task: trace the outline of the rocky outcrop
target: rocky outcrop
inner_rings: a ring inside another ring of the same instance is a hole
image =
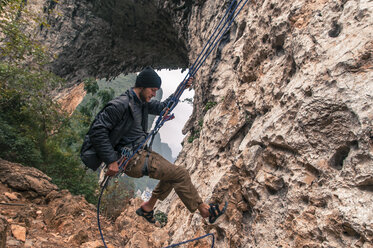
[[[373,243],[373,182],[373,127],[372,13],[372,1],[345,0],[275,1],[251,1],[237,18],[232,27],[197,75],[195,83],[194,112],[184,130],[188,136],[184,142],[184,147],[176,163],[187,168],[194,182],[205,201],[229,201],[227,214],[216,224],[210,225],[197,214],[190,214],[174,194],[157,207],[169,213],[169,222],[166,228],[170,236],[168,243],[173,243],[210,232],[215,234],[217,247],[372,247]],[[48,9],[57,10],[48,17],[51,28],[40,33],[59,55],[53,65],[55,72],[71,80],[71,84],[88,75],[99,77],[117,75],[121,72],[138,71],[143,65],[150,64],[157,68],[184,67],[196,58],[218,18],[222,16],[229,1],[155,1],[154,6],[141,1],[124,1],[69,1],[62,4],[50,3]],[[134,234],[133,244],[142,240],[143,236]],[[158,230],[149,229],[148,237],[157,234]],[[194,139],[191,144],[187,140],[191,135]]]
[[[119,234],[122,239],[123,245],[122,247],[131,248],[156,247],[164,247],[170,244],[168,242],[170,238],[167,228],[161,228],[158,224],[156,225],[150,224],[141,217],[134,215],[135,211],[140,205],[142,201],[139,199],[133,199],[127,209],[116,219],[115,223],[115,227],[118,231]]]
[[[60,190],[50,182],[50,178],[37,169],[23,166],[19,164],[9,162],[4,160],[0,160],[0,170],[6,178],[0,182],[0,248],[27,247],[68,247],[99,248],[103,246],[97,223],[96,206],[88,203],[83,196],[73,196],[66,190]],[[157,225],[150,224],[141,217],[137,216],[135,212],[142,202],[139,198],[131,200],[126,210],[115,220],[109,221],[101,214],[100,219],[102,231],[108,248],[119,247],[137,248],[152,247],[162,247],[167,246],[170,239],[168,230]]]
[[[188,168],[192,175],[192,179],[206,201],[229,201],[228,212],[218,225],[209,225],[197,215],[188,213],[175,194],[158,207],[169,212],[169,228],[174,242],[190,238],[196,233],[213,232],[217,237],[216,247],[373,247],[373,202],[372,192],[373,150],[372,127],[373,121],[372,18],[373,5],[367,1],[317,1],[277,1],[251,2],[240,15],[226,38],[198,75],[195,89],[194,112],[184,130],[189,136],[194,135],[199,128],[200,136],[191,143],[186,142],[176,163]],[[206,22],[221,14],[216,1],[206,1],[200,6],[194,6],[189,26],[191,58],[200,50],[204,32],[213,28],[214,23]]]
[[[97,225],[96,214],[96,206],[87,203],[83,196],[74,196],[65,190],[60,191],[55,185],[50,182],[50,178],[35,168],[25,167],[21,165],[3,160],[0,160],[0,170],[1,174],[0,191],[0,248],[25,247],[76,247],[95,248],[102,247],[102,243]],[[101,220],[102,230],[107,240],[107,247],[111,248],[116,247],[122,247],[124,243],[122,234],[129,232],[135,232],[131,229],[122,230],[115,229],[115,225],[101,216]],[[138,216],[133,212],[127,212],[128,218],[132,218],[134,222],[139,222],[138,228],[145,229],[146,223],[140,221]],[[152,226],[152,231],[156,228]],[[121,223],[119,218],[118,223]]]
[[[72,87],[64,89],[59,91],[55,98],[57,101],[61,106],[63,110],[70,114],[72,114],[78,106],[82,101],[86,93],[84,89],[84,83],[81,83],[77,85],[73,85]]]
[[[180,15],[189,9],[190,4],[177,6],[173,4],[168,5],[170,10],[163,1],[132,1],[128,0],[94,1],[90,0],[80,1],[71,0],[62,2],[51,0],[38,0],[28,4],[43,9],[43,15],[47,20],[47,25],[41,25],[38,31],[39,37],[47,47],[51,48],[56,57],[52,65],[53,72],[67,79],[72,84],[87,77],[110,78],[117,76],[121,73],[137,72],[147,65],[152,65],[156,68],[184,68],[188,66],[187,50],[185,41],[173,24],[172,13],[175,8]],[[185,16],[182,23],[186,23]]]
[[[21,165],[13,163],[0,159],[0,182],[12,188],[25,193],[29,198],[35,198],[41,196],[46,196],[52,191],[57,189],[57,186],[51,183],[51,179],[43,173],[37,169],[32,167],[25,167]],[[8,198],[12,199],[17,198],[16,196],[9,195]]]
[[[6,219],[2,216],[0,216],[0,248],[5,248],[6,246],[6,242],[7,234],[8,224]]]

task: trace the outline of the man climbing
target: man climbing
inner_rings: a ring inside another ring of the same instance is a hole
[[[118,97],[109,102],[96,116],[86,136],[82,147],[81,154],[82,161],[91,169],[96,170],[103,161],[107,166],[106,176],[113,176],[117,174],[119,170],[118,160],[123,149],[129,149],[133,150],[144,140],[147,135],[148,114],[159,115],[171,98],[171,96],[163,102],[152,100],[161,86],[161,79],[155,71],[150,67],[146,67],[136,78],[135,86]],[[126,168],[125,172],[128,176],[138,178],[147,175],[151,178],[160,180],[153,192],[151,198],[140,206],[136,213],[152,223],[156,223],[153,214],[153,210],[157,200],[163,200],[168,196],[173,188],[184,204],[190,212],[194,212],[198,209],[203,218],[209,218],[209,222],[212,223],[226,211],[227,204],[222,208],[216,204],[207,204],[203,202],[196,189],[192,183],[188,172],[185,168],[174,165],[153,151],[141,150],[131,159]],[[191,87],[192,81],[192,77],[187,84],[187,88]]]

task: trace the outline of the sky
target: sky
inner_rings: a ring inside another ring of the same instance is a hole
[[[193,98],[194,94],[194,91],[185,90],[183,94],[180,98],[180,101],[173,111],[176,118],[172,120],[165,123],[159,132],[163,143],[167,143],[170,147],[172,151],[172,155],[175,159],[182,148],[181,143],[185,136],[182,134],[182,130],[186,122],[189,118],[192,113],[193,109],[192,105],[181,101],[187,98]],[[181,69],[177,70],[167,70],[165,69],[163,70],[156,71],[161,78],[162,79],[162,83],[161,87],[163,91],[163,95],[162,100],[164,100],[170,95],[175,92],[176,88],[180,84],[187,74],[188,72],[187,70],[182,73]]]

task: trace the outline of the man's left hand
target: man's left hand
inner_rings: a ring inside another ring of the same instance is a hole
[[[111,176],[115,176],[119,171],[119,165],[117,161],[114,161],[114,162],[108,165],[108,169],[105,175],[111,177]]]

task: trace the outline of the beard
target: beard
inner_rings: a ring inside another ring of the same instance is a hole
[[[144,88],[142,89],[141,90],[139,94],[140,99],[142,102],[146,102],[146,96],[144,95],[145,89]]]

